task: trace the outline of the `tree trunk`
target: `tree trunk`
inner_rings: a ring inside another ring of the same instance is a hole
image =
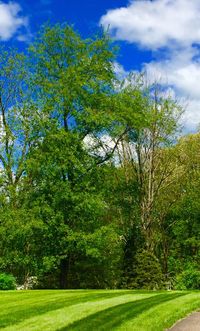
[[[169,252],[168,243],[166,238],[164,238],[163,241],[163,272],[165,276],[166,279],[168,275],[168,258]]]
[[[68,282],[69,266],[69,259],[67,258],[65,258],[60,261],[60,280],[59,278],[60,284],[60,288],[63,289],[67,289],[69,285]]]

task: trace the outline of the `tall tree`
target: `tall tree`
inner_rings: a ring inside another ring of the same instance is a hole
[[[30,91],[28,87],[29,73],[25,57],[24,55],[12,49],[6,50],[1,48],[0,61],[0,170],[1,179],[0,202],[0,218],[1,222],[0,235],[0,241],[1,269],[16,273],[21,269],[21,274],[26,274],[28,259],[30,265],[32,258],[30,258],[31,248],[30,240],[32,231],[32,219],[28,211],[23,209],[21,191],[25,174],[26,165],[26,161],[31,147],[35,142],[32,125],[35,114],[35,110],[30,97]]]
[[[45,248],[45,252],[54,258],[59,265],[60,273],[60,287],[65,288],[69,286],[70,272],[74,265],[78,256],[96,252],[89,247],[91,232],[103,230],[109,236],[109,225],[106,232],[104,228],[103,215],[106,209],[98,182],[99,166],[112,157],[115,147],[109,148],[103,156],[99,151],[101,144],[101,136],[107,132],[111,132],[113,128],[115,119],[113,108],[115,104],[116,94],[114,89],[113,52],[109,39],[104,33],[92,39],[83,40],[69,25],[57,25],[53,27],[45,27],[35,44],[31,47],[32,61],[35,65],[32,83],[35,87],[35,98],[40,115],[40,120],[38,124],[38,135],[41,139],[39,143],[35,145],[30,155],[28,171],[29,176],[36,187],[33,191],[34,200],[43,205],[42,210],[37,208],[38,217],[42,218],[47,228],[46,241],[49,245]],[[90,147],[86,143],[86,137],[94,142]],[[122,126],[120,135],[124,134],[125,130]],[[115,240],[117,247],[117,236]]]
[[[177,102],[163,92],[158,84],[147,85],[145,81],[145,77],[141,76],[136,79],[137,84],[133,84],[132,76],[130,83],[125,82],[125,89],[130,99],[137,100],[134,109],[139,109],[139,111],[133,113],[129,122],[129,130],[123,138],[119,152],[122,166],[126,169],[125,175],[127,181],[131,178],[135,178],[137,182],[139,211],[141,228],[146,244],[147,248],[153,250],[156,242],[154,235],[156,235],[156,228],[159,223],[158,215],[155,214],[158,208],[159,195],[168,189],[169,181],[173,178],[174,172],[175,156],[173,152],[169,150],[169,147],[174,145],[177,139],[177,134],[180,128],[179,124],[179,120],[182,113],[182,109]],[[143,114],[143,121],[139,121],[135,126],[134,116],[138,116],[139,114]],[[127,116],[123,114],[123,120]]]
[[[2,169],[1,174],[4,178],[4,188],[9,199],[15,203],[15,198],[16,190],[25,169],[25,161],[32,141],[31,136],[32,133],[31,128],[31,120],[33,116],[33,110],[30,103],[28,103],[28,96],[29,94],[27,89],[28,73],[24,55],[16,52],[17,51],[10,49],[8,52],[2,49],[0,57],[0,160]]]

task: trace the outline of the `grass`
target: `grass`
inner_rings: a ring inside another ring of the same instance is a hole
[[[55,330],[62,331],[91,331],[96,330],[102,331],[107,330],[126,331],[162,331],[168,328],[178,320],[182,318],[192,311],[200,309],[200,292],[160,291],[142,291],[120,290],[70,290],[66,291],[60,290],[51,290],[38,291],[16,291],[0,292],[0,329],[6,331],[34,331],[51,331]]]

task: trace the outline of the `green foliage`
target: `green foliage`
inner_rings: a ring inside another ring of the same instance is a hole
[[[152,289],[157,289],[162,288],[163,282],[163,277],[161,267],[158,260],[152,252],[149,252],[144,250],[137,253],[135,259],[135,265],[133,270],[134,276],[130,285],[135,288]]]
[[[10,274],[2,273],[0,275],[0,290],[12,290],[16,289],[16,280],[14,276]]]
[[[41,116],[43,128],[50,128],[54,125],[63,126],[65,129],[80,133],[82,138],[89,133],[93,134],[112,124],[113,118],[111,108],[114,96],[113,91],[114,82],[115,78],[112,64],[115,56],[113,50],[110,40],[103,32],[91,39],[82,39],[79,34],[66,24],[60,25],[51,26],[47,26],[42,29],[38,38],[30,48],[30,57],[36,64],[32,83],[36,93],[37,98],[38,108],[42,110]],[[52,116],[52,121],[48,121],[48,115]],[[71,126],[69,119],[73,119]]]
[[[121,272],[120,267],[121,267],[122,249],[122,243],[120,237],[115,228],[111,226],[103,226],[91,234],[82,234],[80,239],[78,243],[79,247],[77,253],[76,260],[73,268],[75,279],[72,279],[72,283],[75,288],[77,280],[78,280],[81,288],[117,288],[120,281]]]
[[[178,275],[177,274],[176,283],[176,289],[181,290],[191,290],[191,289],[195,290],[199,290],[200,288],[200,271],[194,268],[190,267]]]
[[[169,95],[165,97],[163,91],[157,83],[147,87],[145,76],[132,74],[122,82],[117,79],[114,69],[116,51],[108,35],[101,30],[97,35],[84,39],[68,24],[45,25],[35,40],[30,46],[27,57],[12,50],[2,50],[0,57],[0,117],[2,121],[2,133],[0,137],[0,259],[1,271],[14,274],[21,284],[29,277],[36,276],[42,288],[115,288],[119,285],[153,289],[162,287],[163,273],[166,281],[182,272],[182,266],[194,261],[196,266],[200,263],[199,226],[200,205],[199,194],[199,135],[193,135],[181,140],[175,145],[181,108]],[[195,271],[193,286],[198,283]]]

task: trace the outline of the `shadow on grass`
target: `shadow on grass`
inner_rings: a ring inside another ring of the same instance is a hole
[[[41,290],[41,297],[42,301],[40,303],[40,298],[38,298],[38,301],[33,303],[29,302],[23,302],[23,298],[19,300],[19,304],[10,308],[5,310],[5,313],[1,311],[0,314],[0,328],[4,328],[10,325],[16,324],[16,325],[25,320],[38,315],[38,316],[48,312],[57,310],[58,309],[86,302],[96,301],[101,300],[114,298],[119,296],[131,294],[127,291],[123,291],[112,293],[97,293],[93,294],[92,291],[84,294],[79,296],[78,293],[75,293],[75,297],[67,297],[67,291],[65,296],[59,297],[55,295],[55,300],[52,295],[48,298],[47,296],[43,301],[43,295]],[[13,303],[17,304],[16,302],[13,295]],[[32,294],[34,300],[34,290],[30,295]]]
[[[128,320],[132,319],[151,308],[160,304],[168,301],[173,300],[186,294],[176,293],[178,294],[160,294],[147,298],[122,304],[109,308],[86,317],[77,321],[67,326],[56,330],[59,331],[87,331],[91,330],[106,331],[111,330],[119,326]]]

